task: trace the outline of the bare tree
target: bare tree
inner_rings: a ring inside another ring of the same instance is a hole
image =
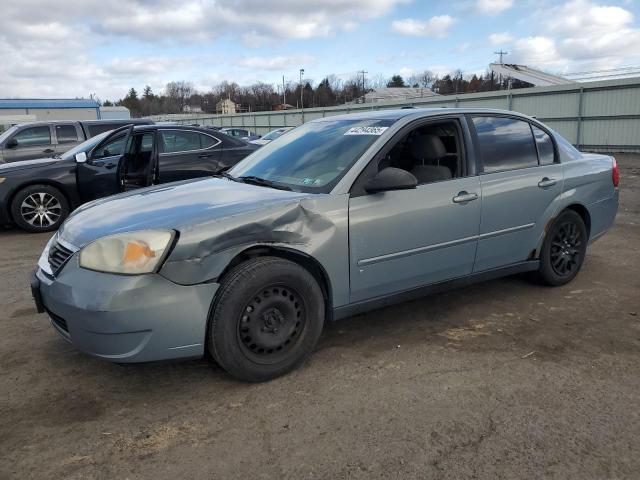
[[[168,102],[168,107],[172,109],[176,113],[182,112],[184,108],[188,103],[192,95],[196,93],[195,89],[192,83],[185,81],[168,82],[165,88],[165,92]]]

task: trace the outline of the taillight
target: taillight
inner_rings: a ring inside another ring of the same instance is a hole
[[[620,176],[619,169],[616,159],[612,156],[613,161],[612,178],[613,183],[614,187],[618,187],[619,183]]]

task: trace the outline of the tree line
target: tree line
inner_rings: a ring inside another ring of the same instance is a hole
[[[295,108],[299,107],[301,101],[305,108],[326,107],[361,101],[364,94],[376,88],[389,87],[401,88],[408,87],[429,89],[438,94],[446,95],[531,87],[528,83],[504,77],[499,77],[489,70],[481,75],[466,75],[460,70],[441,76],[427,70],[404,78],[400,75],[393,75],[390,79],[381,75],[371,78],[356,75],[345,80],[335,75],[326,76],[318,83],[309,80],[294,84],[290,82],[283,87],[260,82],[247,86],[241,86],[234,82],[225,81],[213,86],[208,92],[198,92],[189,81],[177,81],[168,83],[163,91],[156,95],[148,85],[144,87],[141,94],[134,88],[130,89],[125,97],[114,102],[107,100],[101,103],[105,106],[119,105],[127,107],[134,117],[164,114],[184,113],[186,107],[195,107],[206,113],[216,113],[216,104],[221,100],[229,98],[236,103],[239,111],[271,111],[285,103]]]

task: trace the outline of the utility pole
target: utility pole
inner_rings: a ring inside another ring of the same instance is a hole
[[[494,54],[499,55],[499,61],[502,66],[503,64],[503,55],[505,55],[509,53],[505,51],[504,52],[501,48],[498,52],[494,52]],[[502,75],[500,72],[499,79],[499,89],[502,89]]]
[[[358,73],[362,75],[362,85],[363,99],[363,103],[366,103],[366,99],[365,97],[366,93],[365,88],[365,75],[369,72],[362,70],[358,72]]]
[[[302,78],[304,73],[304,69],[302,67],[299,72],[300,76],[300,104],[302,112],[302,121],[304,124],[304,112],[303,95],[303,91]]]
[[[302,78],[304,74],[304,69],[300,69],[299,73],[300,83],[300,93],[301,91],[300,98],[300,104],[302,109],[304,108],[303,103],[303,89]]]
[[[283,97],[283,109],[286,110],[286,94],[285,81],[285,77],[283,74],[282,79]]]
[[[499,63],[502,64],[503,64],[503,55],[507,55],[509,53],[506,51],[501,50],[497,52],[494,52],[494,54],[499,55]]]

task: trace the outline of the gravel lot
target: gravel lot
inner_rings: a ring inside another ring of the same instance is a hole
[[[362,478],[475,478],[640,479],[640,156],[619,156],[622,178],[621,206],[615,228],[590,248],[582,273],[569,286],[553,289],[535,285],[520,277],[502,279],[370,313],[329,325],[314,357],[300,370],[267,384],[249,385],[236,382],[208,360],[121,366],[84,356],[56,335],[46,316],[35,313],[27,281],[48,236],[25,235],[15,230],[0,231],[0,478],[105,478]]]

